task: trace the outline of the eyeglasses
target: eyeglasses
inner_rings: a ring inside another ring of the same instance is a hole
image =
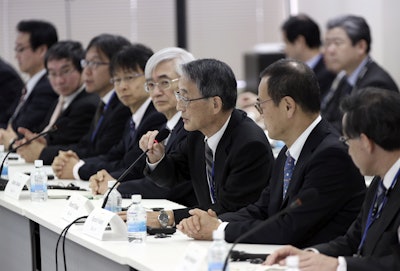
[[[259,99],[254,105],[254,106],[261,115],[263,114],[263,110],[261,106],[261,104],[265,103],[269,101],[271,101],[274,99],[270,98],[272,99],[267,99],[263,101],[259,101]]]
[[[21,46],[14,48],[15,53],[18,53],[19,54],[23,52],[27,49],[31,48],[29,45],[27,46]]]
[[[74,71],[76,71],[77,70],[71,67],[69,67],[61,70],[57,73],[58,72],[49,71],[47,77],[51,80],[53,80],[57,78],[57,77],[61,77],[63,78],[67,76],[73,72]]]
[[[167,79],[163,79],[158,82],[151,81],[147,81],[145,84],[145,90],[148,92],[153,92],[157,85],[159,89],[163,90],[167,90],[171,87],[172,83],[178,81],[179,79],[180,78],[170,79],[165,78]]]
[[[88,68],[93,69],[97,69],[99,66],[104,65],[109,65],[109,62],[92,61],[88,61],[84,59],[83,58],[80,62],[80,64],[82,68],[83,69],[87,67]]]
[[[340,136],[339,139],[339,141],[348,146],[349,145],[348,140],[352,139],[351,138],[344,136]]]
[[[178,102],[182,102],[182,104],[185,108],[186,107],[191,103],[189,102],[205,99],[211,98],[209,97],[203,97],[191,99],[189,99],[183,96],[178,92],[174,92],[176,98]]]
[[[122,83],[120,82],[125,82],[129,84],[129,83],[133,82],[136,78],[143,76],[144,74],[135,73],[135,74],[130,75],[120,78],[117,77],[115,78],[110,79],[110,82],[116,86],[118,86]]]

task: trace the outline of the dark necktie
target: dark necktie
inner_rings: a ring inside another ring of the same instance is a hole
[[[383,186],[383,181],[381,180],[378,187],[376,194],[376,199],[374,203],[372,214],[372,218],[373,220],[378,219],[381,212],[382,212],[384,197],[385,199],[386,189],[384,185]]]
[[[213,204],[216,202],[216,196],[214,176],[214,164],[213,153],[206,140],[205,142],[205,152],[206,170],[208,183],[210,191],[210,197]]]
[[[285,198],[290,182],[295,165],[294,164],[295,160],[290,154],[288,150],[287,153],[287,157],[284,168],[284,172],[283,187],[283,198]]]
[[[99,129],[101,124],[103,121],[105,109],[105,103],[102,101],[100,101],[95,114],[93,122],[95,127],[91,136],[91,142],[93,142]]]
[[[130,132],[129,130],[130,136],[130,141],[131,143],[135,135],[135,123],[131,117],[130,122]]]
[[[18,114],[23,105],[24,105],[25,101],[25,97],[27,93],[27,90],[25,86],[21,91],[21,96],[17,105],[13,113],[8,122],[10,124],[11,124]]]

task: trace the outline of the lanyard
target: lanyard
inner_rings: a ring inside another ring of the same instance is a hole
[[[386,192],[383,200],[379,207],[377,201],[377,195],[376,193],[374,199],[373,203],[370,208],[369,211],[366,224],[357,252],[357,256],[361,256],[361,251],[365,242],[366,237],[369,229],[373,222],[379,218],[388,199],[388,196],[391,190],[392,190],[396,183],[400,173],[400,169],[399,169],[394,178],[389,189],[388,188]]]

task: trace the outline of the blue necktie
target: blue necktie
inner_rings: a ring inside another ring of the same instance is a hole
[[[382,207],[383,203],[385,197],[386,189],[383,184],[383,181],[381,180],[378,187],[376,194],[376,199],[374,203],[372,215],[373,216],[372,219],[374,220],[380,217],[379,216],[379,215],[381,212]]]
[[[214,164],[213,153],[206,140],[205,143],[205,154],[206,168],[207,178],[209,186],[210,192],[210,197],[213,204],[216,202],[215,179],[214,181]]]
[[[294,160],[292,156],[291,158],[289,151],[288,150],[286,154],[287,156],[287,157],[284,168],[284,172],[283,187],[283,198],[285,198],[289,185],[292,175],[295,165],[294,166],[295,158]]]
[[[129,130],[130,136],[130,142],[132,141],[135,135],[135,123],[131,117],[130,122],[130,132]]]

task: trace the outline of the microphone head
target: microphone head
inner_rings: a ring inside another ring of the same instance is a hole
[[[163,129],[156,135],[155,140],[157,143],[161,142],[167,138],[170,133],[170,130],[166,128]]]

